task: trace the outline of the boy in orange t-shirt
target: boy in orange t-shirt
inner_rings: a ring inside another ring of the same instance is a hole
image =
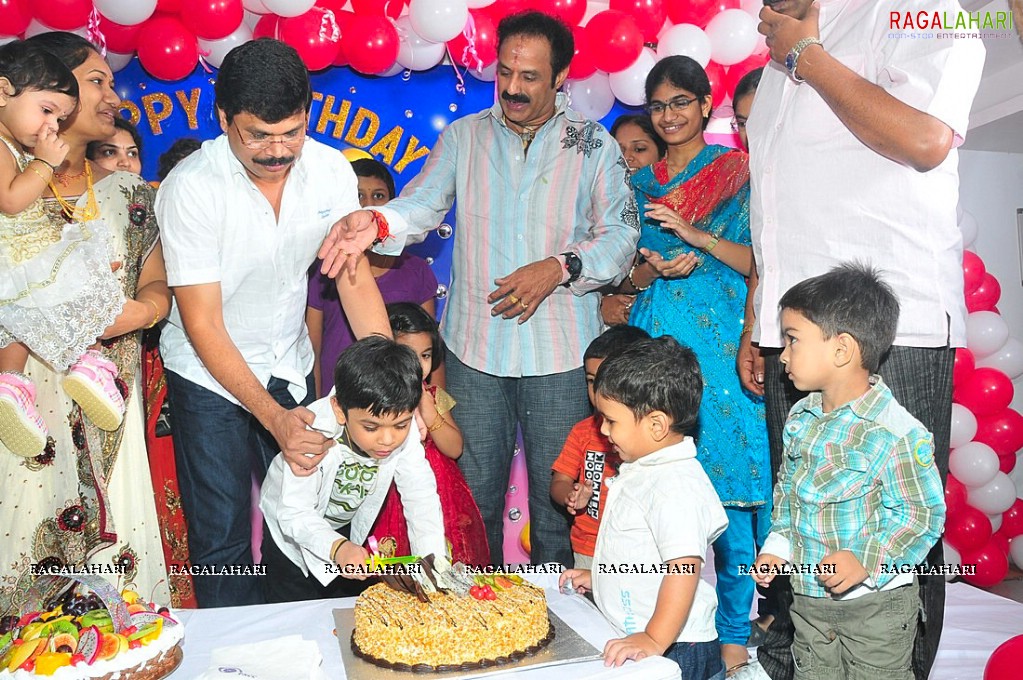
[[[600,433],[601,423],[599,416],[593,415],[577,423],[571,431],[559,456],[552,466],[553,474],[550,490],[551,498],[574,516],[570,535],[576,568],[591,569],[597,533],[605,497],[604,480],[616,475],[620,459],[605,436]],[[584,353],[584,367],[590,403],[594,403],[593,382],[599,368],[605,359],[639,340],[648,339],[649,335],[641,329],[626,325],[612,327],[592,341]]]

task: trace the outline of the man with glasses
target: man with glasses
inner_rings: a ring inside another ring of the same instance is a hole
[[[944,480],[948,466],[954,348],[965,345],[965,313],[961,264],[962,244],[956,221],[958,185],[956,148],[963,142],[985,55],[980,39],[939,39],[925,33],[890,35],[890,17],[917,10],[920,3],[896,0],[884,4],[843,0],[779,0],[762,9],[760,28],[773,57],[760,82],[747,125],[751,163],[751,230],[759,276],[754,303],[756,322],[753,336],[765,358],[764,385],[772,458],[776,471],[782,462],[782,429],[790,408],[799,397],[780,364],[779,299],[792,285],[855,259],[877,268],[898,296],[901,310],[895,343],[882,362],[878,373],[902,405],[934,434],[934,459]],[[856,652],[852,645],[830,645],[827,631],[836,624],[821,624],[806,608],[806,598],[799,593],[789,616],[792,594],[777,599],[779,609],[756,656],[773,679],[797,677],[841,677],[835,654]],[[918,578],[922,607],[911,664],[917,680],[926,678],[933,662],[942,625],[945,580],[939,575]],[[857,596],[872,592],[893,603],[897,587],[915,588],[911,574],[905,578],[868,580],[828,594],[842,599],[850,613],[870,606]],[[878,668],[874,659],[857,659],[863,677],[907,677],[908,668]],[[777,543],[765,547],[766,552],[798,562],[800,547]],[[927,10],[954,16],[960,12],[959,2],[934,0]],[[944,562],[940,540],[928,556],[931,565]],[[862,636],[888,634],[880,624]],[[859,413],[859,401],[839,407]],[[788,586],[787,579],[775,579],[771,588]]]
[[[307,71],[293,47],[265,38],[237,47],[226,56],[216,81],[216,108],[223,134],[180,163],[161,185],[156,204],[170,283],[176,299],[160,342],[166,369],[180,485],[188,526],[192,564],[212,568],[252,564],[250,505],[251,475],[261,482],[272,459],[280,450],[296,472],[316,466],[330,441],[309,427],[314,415],[303,406],[314,400],[312,349],[304,323],[308,270],[325,235],[338,218],[359,208],[356,177],[345,158],[333,148],[305,138],[312,92]],[[201,607],[244,605],[263,602],[261,583],[254,577],[199,575],[194,578],[197,599]]]

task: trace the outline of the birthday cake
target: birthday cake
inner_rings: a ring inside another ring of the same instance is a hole
[[[351,644],[356,655],[374,664],[396,670],[419,672],[438,672],[479,668],[512,662],[539,651],[554,638],[554,629],[550,621],[543,590],[525,582],[516,575],[477,575],[467,592],[461,588],[440,588],[428,593],[394,587],[393,581],[372,585],[357,598],[354,611],[354,627]]]
[[[41,676],[67,680],[89,678],[105,680],[156,680],[169,674],[180,662],[184,627],[164,608],[139,600],[137,594],[129,590],[123,591],[113,613],[96,594],[80,595],[71,590],[56,606],[46,612],[33,611],[18,617],[5,617],[0,626],[0,680],[33,680]]]

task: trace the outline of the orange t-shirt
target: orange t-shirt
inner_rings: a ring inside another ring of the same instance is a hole
[[[607,491],[603,480],[616,476],[620,458],[613,451],[611,444],[600,432],[600,421],[598,417],[592,416],[577,423],[571,431],[559,456],[552,466],[553,470],[566,475],[577,481],[587,480],[591,482],[593,493],[584,511],[575,514],[570,536],[573,550],[578,553],[590,556],[594,554],[597,533]]]

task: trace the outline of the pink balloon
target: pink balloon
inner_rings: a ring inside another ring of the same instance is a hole
[[[470,10],[470,15],[474,23],[475,35],[473,47],[480,62],[484,68],[495,62],[497,58],[497,42],[496,27],[491,16],[483,10]],[[468,50],[469,42],[463,31],[447,43],[452,58],[459,66],[476,68],[477,63]]]
[[[656,42],[659,33],[665,21],[666,11],[663,0],[610,0],[608,9],[621,11],[631,16],[636,22],[641,32],[644,42]]]
[[[326,10],[315,6],[307,12],[296,17],[282,18],[278,25],[278,32],[281,40],[295,48],[303,62],[310,71],[318,71],[332,65],[337,57],[340,43],[340,33],[335,37],[329,32],[321,32]]]
[[[156,78],[170,81],[183,79],[192,73],[198,62],[198,46],[196,38],[175,15],[156,15],[142,24],[138,39],[138,54],[141,65],[150,74]]]
[[[1014,456],[1023,446],[1023,415],[1012,409],[1007,408],[995,413],[983,416],[977,418],[978,428],[973,440],[987,444],[1001,456]]]
[[[1003,643],[995,649],[985,666],[983,680],[1011,680],[1018,677],[1020,670],[1023,665],[1023,635],[1017,635]]]
[[[980,283],[976,288],[965,295],[967,310],[971,313],[979,311],[993,311],[1000,297],[1001,291],[1000,285],[995,277],[989,273],[985,272]]]
[[[972,375],[975,369],[975,361],[973,353],[967,348],[956,348],[953,371],[953,385],[958,386],[966,383]]]
[[[400,45],[398,36],[394,26],[388,18],[381,16],[360,16],[356,14],[351,20],[341,38],[341,44],[352,68],[361,73],[372,75],[384,72],[395,63]]]
[[[643,37],[635,20],[623,12],[612,10],[605,10],[594,15],[585,27],[590,46],[600,46],[592,55],[597,68],[611,74],[623,70],[635,62],[643,48]]]
[[[1004,579],[1008,571],[1008,558],[996,541],[992,537],[982,547],[974,551],[961,551],[963,566],[975,565],[975,573],[971,575],[964,575],[963,579],[973,585],[986,588],[996,585]]]
[[[58,30],[70,30],[77,29],[87,24],[93,8],[92,0],[30,0],[29,5],[35,18],[50,28]]]
[[[956,513],[948,512],[947,514],[944,532],[944,540],[965,556],[962,562],[966,563],[965,552],[973,550],[977,550],[987,543],[992,533],[992,525],[987,516],[980,510],[965,504]]]
[[[574,25],[572,29],[574,44],[574,55],[571,61],[569,70],[568,79],[579,80],[587,78],[594,74],[597,69],[597,67],[592,56],[588,35],[585,29]]]
[[[963,254],[964,292],[968,294],[977,288],[980,284],[986,271],[985,266],[982,260],[976,253],[966,250]]]
[[[236,30],[241,23],[244,15],[244,9],[241,0],[183,0],[180,16],[185,25],[196,37],[208,40],[217,40],[225,38]]]
[[[960,388],[956,390],[958,402],[969,409],[978,417],[993,414],[1003,410],[1011,403],[1014,391],[1011,380],[1002,372],[995,369],[982,367],[975,370],[969,380]]]
[[[0,35],[8,35],[12,36],[22,34],[28,26],[31,21],[33,15],[28,0],[0,0]]]

